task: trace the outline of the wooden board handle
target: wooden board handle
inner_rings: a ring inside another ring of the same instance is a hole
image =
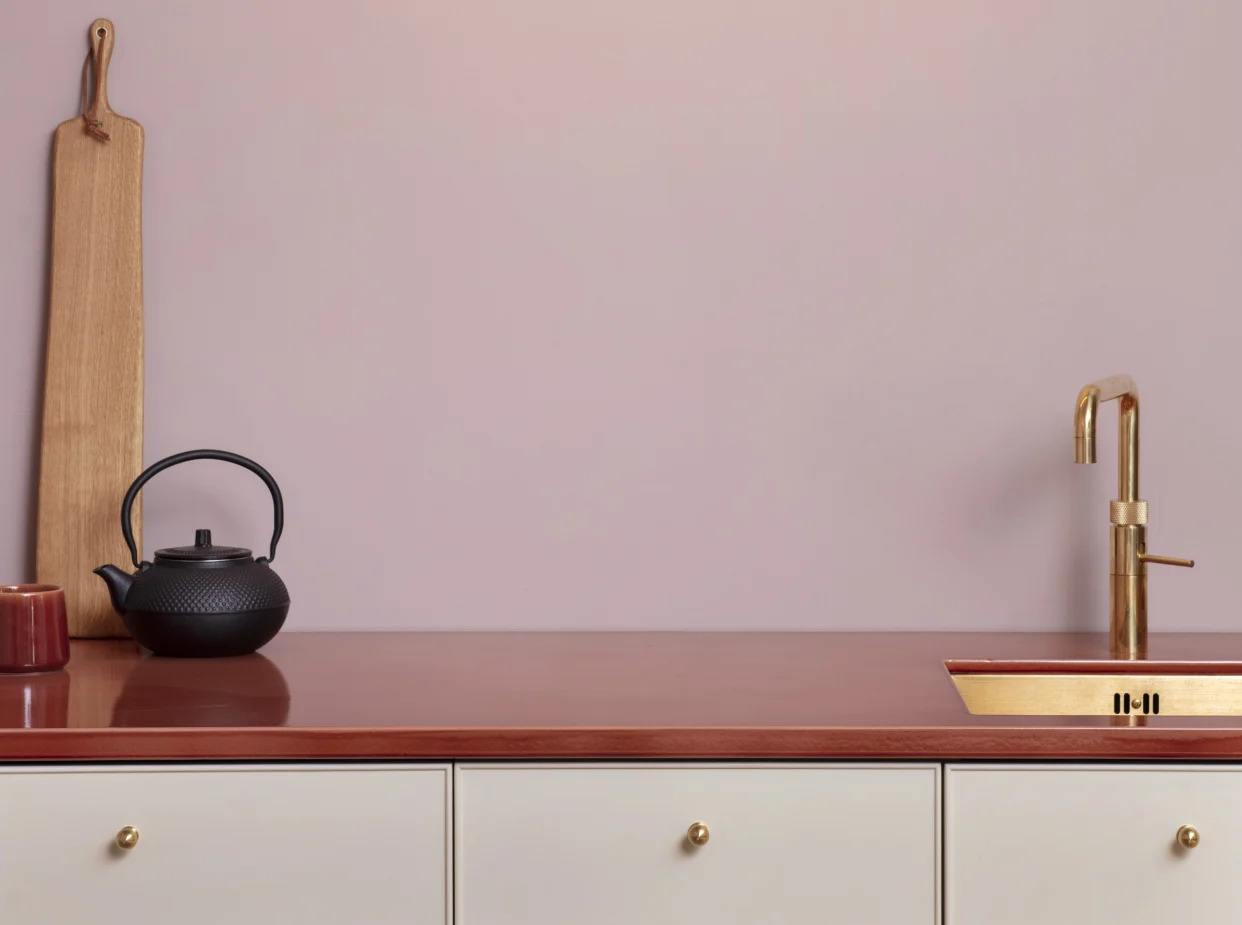
[[[100,18],[92,23],[89,36],[91,44],[94,76],[94,95],[88,115],[95,120],[99,120],[103,114],[111,113],[107,95],[107,73],[114,46],[114,28],[111,20]]]

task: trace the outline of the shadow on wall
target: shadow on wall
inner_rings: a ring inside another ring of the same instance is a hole
[[[1100,632],[1108,627],[1102,622],[1097,599],[1104,573],[1099,570],[1096,554],[1107,538],[1101,527],[1099,485],[1091,476],[1095,467],[1074,465],[1068,435],[1062,448],[1041,445],[1022,455],[1022,465],[997,474],[997,478],[976,488],[971,520],[981,525],[980,534],[989,538],[989,549],[995,549],[997,536],[1007,536],[1003,549],[1021,556],[1030,543],[1041,541],[1030,534],[1029,526],[1048,510],[1065,511],[1055,543],[1061,552],[1056,573],[1045,576],[1046,581],[1059,582],[1065,590],[1059,629],[1070,632]],[[985,561],[989,550],[980,550],[981,561]]]
[[[1094,566],[1093,548],[1098,544],[1102,546],[1106,534],[1102,529],[1091,481],[1075,466],[1066,466],[1071,477],[1068,495],[1069,510],[1066,520],[1066,536],[1063,544],[1062,581],[1066,591],[1066,608],[1067,628],[1072,631],[1100,632],[1108,625],[1101,622],[1095,606],[1096,591],[1103,577]]]
[[[30,420],[28,483],[31,489],[24,495],[27,499],[27,522],[24,570],[26,580],[34,581],[36,577],[37,520],[43,408],[44,382],[46,370],[46,348],[48,333],[48,307],[50,303],[50,278],[52,255],[52,215],[53,207],[52,170],[55,133],[48,137],[46,203],[43,211],[45,254],[39,304],[35,308],[39,318],[38,356],[35,366],[36,381],[35,404]]]

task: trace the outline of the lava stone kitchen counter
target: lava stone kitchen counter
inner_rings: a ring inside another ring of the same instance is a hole
[[[965,710],[943,664],[946,658],[1100,658],[1106,639],[1084,634],[871,633],[284,633],[254,657],[208,660],[163,659],[143,654],[128,640],[74,641],[69,667],[60,673],[0,676],[0,761],[116,760],[601,758],[922,759],[1242,759],[1242,718],[1143,717],[1144,726],[1120,726],[1112,717],[976,717]],[[1151,658],[1242,659],[1242,635],[1153,635]]]

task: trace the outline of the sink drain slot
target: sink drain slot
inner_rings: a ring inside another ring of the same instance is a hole
[[[1137,696],[1133,697],[1127,692],[1114,692],[1113,697],[1113,714],[1126,714],[1158,715],[1160,711],[1160,700],[1159,693],[1142,693],[1141,701]]]

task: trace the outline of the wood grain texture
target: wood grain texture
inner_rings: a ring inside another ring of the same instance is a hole
[[[96,63],[96,95],[92,111],[110,137],[106,143],[88,133],[81,115],[56,128],[53,153],[51,270],[36,547],[36,580],[64,587],[71,637],[125,635],[124,627],[112,608],[103,582],[91,570],[109,561],[124,566],[129,557],[119,529],[118,512],[126,488],[142,469],[143,333],[141,209],[144,133],[141,124],[113,113],[106,99],[106,70],[112,47],[111,23],[97,19],[91,31]],[[135,504],[134,530],[141,549],[141,509]]]
[[[231,659],[180,660],[143,656],[132,641],[74,641],[66,684],[48,684],[49,675],[0,677],[0,760],[61,760],[310,758],[923,758],[1242,759],[1242,718],[1148,717],[1146,726],[1119,726],[1109,717],[974,717],[965,710],[944,667],[945,659],[1096,659],[1108,650],[1104,635],[924,633],[284,633],[257,655]],[[1152,657],[1173,661],[1192,659],[1242,660],[1242,634],[1153,635]]]

